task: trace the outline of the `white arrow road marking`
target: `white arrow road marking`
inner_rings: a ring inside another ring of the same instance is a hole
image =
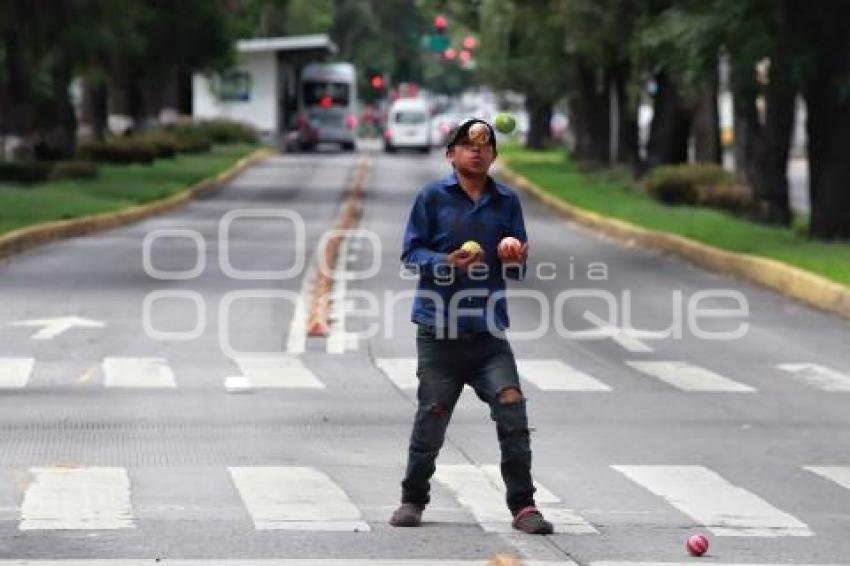
[[[715,472],[702,466],[689,465],[681,466],[655,465],[611,466],[636,483],[659,496],[718,536],[776,537],[789,536],[814,536],[807,525],[788,513],[774,507],[754,493],[734,485]]]
[[[582,318],[597,326],[597,329],[573,333],[573,336],[579,339],[587,339],[610,338],[631,353],[653,353],[653,349],[640,339],[649,339],[660,340],[668,337],[668,333],[664,332],[643,331],[631,328],[622,328],[613,326],[597,315],[589,311],[585,311]]]
[[[22,388],[26,386],[31,375],[34,364],[34,358],[10,358],[0,358],[0,389]]]
[[[468,464],[438,466],[434,478],[455,494],[459,503],[471,512],[485,532],[513,533],[510,513],[505,504],[504,493],[504,486],[498,466],[492,465],[479,466]],[[555,532],[577,534],[592,534],[597,533],[596,529],[581,517],[570,510],[562,507],[560,499],[536,481],[537,490],[534,497],[541,511],[555,526]]]
[[[757,392],[754,388],[730,379],[702,367],[679,361],[626,361],[628,365],[645,374],[656,378],[682,390],[696,392],[728,392],[732,393]]]
[[[824,391],[833,392],[850,392],[850,375],[843,374],[829,368],[820,365],[808,363],[803,363],[799,364],[782,364],[777,367],[782,370],[789,373],[796,379]]]
[[[20,530],[71,529],[117,529],[134,527],[130,497],[130,481],[125,469],[113,467],[84,467],[78,468],[53,467],[49,468],[33,468],[29,471],[34,477],[25,492],[21,509]]]
[[[261,530],[370,531],[370,527],[362,519],[360,511],[349,499],[346,493],[326,474],[314,468],[304,467],[261,467],[230,467],[229,471],[244,503],[254,522],[256,529]]]
[[[36,327],[43,326],[44,328],[32,335],[32,339],[43,340],[51,339],[74,327],[89,328],[100,328],[105,327],[105,323],[74,316],[52,318],[17,321],[10,323],[14,326],[25,326]]]
[[[804,469],[828,479],[845,488],[850,490],[850,466],[805,466]]]

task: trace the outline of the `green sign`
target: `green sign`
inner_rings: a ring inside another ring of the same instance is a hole
[[[449,47],[450,43],[449,39],[447,36],[439,34],[432,34],[428,36],[427,45],[429,50],[435,52],[442,52]]]

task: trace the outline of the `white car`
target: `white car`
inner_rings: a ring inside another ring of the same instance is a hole
[[[391,153],[401,148],[417,149],[424,153],[429,153],[431,145],[430,115],[427,103],[422,98],[402,98],[393,103],[388,113],[384,134],[384,151]]]

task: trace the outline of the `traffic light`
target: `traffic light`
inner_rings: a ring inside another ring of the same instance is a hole
[[[435,29],[439,33],[443,33],[447,26],[447,19],[444,15],[436,15],[433,21]]]
[[[371,75],[370,80],[370,84],[374,90],[379,91],[383,89],[385,85],[385,81],[383,75],[378,73],[376,73]]]

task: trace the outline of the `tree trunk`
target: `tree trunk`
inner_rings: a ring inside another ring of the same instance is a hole
[[[56,63],[56,68],[51,79],[53,86],[52,96],[37,105],[37,117],[34,125],[37,139],[34,148],[35,158],[50,160],[71,158],[75,154],[77,125],[75,110],[71,102],[68,90],[72,74],[70,62],[61,61]]]
[[[639,159],[639,129],[636,105],[630,103],[627,89],[630,78],[630,69],[628,65],[621,65],[612,69],[611,73],[616,90],[618,103],[619,134],[618,153],[616,157],[617,162],[637,167]]]
[[[650,130],[650,135],[648,145],[648,163],[650,167],[667,164],[684,163],[688,161],[688,145],[692,114],[683,101],[676,83],[663,71],[656,76],[657,88],[654,99],[654,112]]]
[[[755,91],[749,86],[738,85],[734,88],[733,97],[734,129],[734,144],[736,178],[740,183],[750,185],[755,191],[755,187],[764,185],[761,177],[762,170],[758,166],[762,145],[760,141],[762,135],[760,123],[756,106]]]
[[[699,86],[693,120],[693,130],[695,154],[696,161],[701,162],[722,163],[720,136],[720,123],[718,105],[718,95],[719,81],[717,69],[712,76]]]
[[[850,98],[841,80],[850,72],[850,53],[846,52],[826,57],[844,60],[821,69],[817,80],[811,81],[805,91],[807,111],[808,155],[810,175],[810,191],[811,207],[810,236],[825,240],[850,238],[850,152]]]
[[[813,51],[813,63],[803,89],[807,110],[808,156],[809,161],[811,210],[810,235],[821,240],[850,239],[850,117],[850,91],[847,80],[850,75],[850,37],[847,32],[846,23],[850,17],[850,5],[838,2],[827,11],[821,10],[817,3],[809,3],[801,6],[794,20],[803,37],[802,43]]]
[[[108,130],[108,97],[109,99],[108,87],[105,81],[99,81],[92,85],[91,98],[91,105],[92,132],[94,137],[99,140],[103,140]]]
[[[526,97],[526,107],[529,118],[529,130],[526,141],[526,147],[530,149],[541,149],[545,148],[551,138],[550,126],[553,109],[553,102],[545,98],[534,95],[529,93]]]
[[[571,126],[575,137],[574,156],[580,160],[597,163],[606,163],[609,157],[610,127],[609,91],[607,85],[600,85],[594,68],[580,59],[576,63],[576,89],[569,101]]]
[[[734,96],[736,147],[736,167],[739,177],[752,188],[754,199],[754,214],[757,220],[771,224],[790,225],[792,219],[787,171],[791,139],[793,131],[797,91],[791,76],[792,69],[793,41],[791,23],[794,19],[788,11],[790,5],[786,2],[777,2],[774,6],[773,18],[777,31],[770,59],[770,64],[767,84],[764,88],[764,108],[761,116],[756,104],[758,88],[749,72],[733,84]]]

